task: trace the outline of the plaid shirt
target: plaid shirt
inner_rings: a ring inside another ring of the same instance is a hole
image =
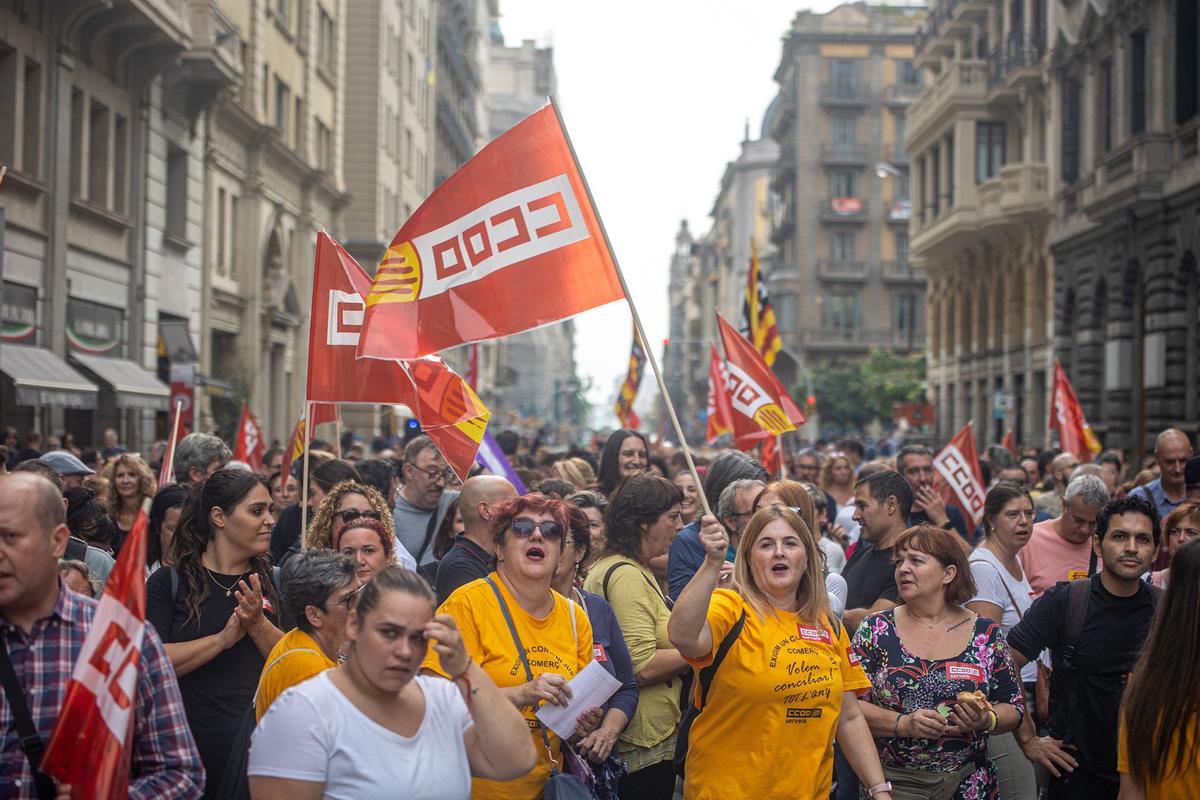
[[[176,678],[162,643],[152,626],[147,625],[141,650],[128,798],[135,800],[199,798],[204,791],[204,771],[188,726]],[[60,582],[57,601],[50,615],[37,621],[28,635],[0,617],[0,629],[42,741],[48,743],[78,656],[96,610],[97,602],[67,590]],[[30,765],[22,749],[6,697],[0,710],[0,798],[37,800],[37,792]]]

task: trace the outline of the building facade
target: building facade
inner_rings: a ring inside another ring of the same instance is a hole
[[[1046,238],[1054,216],[1054,121],[1050,67],[1055,43],[1050,35],[1058,15],[1056,4],[1033,0],[976,0],[972,2],[943,2],[933,7],[917,36],[916,66],[927,73],[927,87],[907,115],[907,146],[912,165],[911,254],[928,278],[927,376],[930,400],[936,408],[936,436],[944,441],[971,419],[980,445],[998,441],[1011,429],[1018,443],[1042,447],[1046,442],[1047,407],[1053,377],[1052,262]]]
[[[924,13],[923,9],[844,4],[825,14],[798,12],[786,36],[775,79],[780,89],[766,134],[780,143],[773,187],[777,195],[772,243],[777,250],[769,276],[771,297],[788,353],[798,362],[797,367],[862,356],[875,347],[916,354],[924,344],[923,296],[925,277],[908,258],[909,187],[908,158],[904,148],[906,111],[920,91],[920,80],[913,64],[913,38]]]
[[[1056,113],[1053,177],[1061,181],[1048,242],[1054,258],[1053,295],[1055,345],[1089,419],[1105,447],[1124,448],[1138,462],[1153,449],[1155,433],[1173,424],[1196,434],[1200,415],[1200,302],[1196,259],[1200,253],[1200,45],[1197,3],[1171,0],[1118,0],[1105,4],[1072,4],[1060,12],[1050,66],[1055,86],[1051,103]]]

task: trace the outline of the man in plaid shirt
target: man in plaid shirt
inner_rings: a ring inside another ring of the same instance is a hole
[[[0,477],[0,644],[6,647],[43,745],[54,728],[75,663],[93,618],[98,603],[68,590],[59,580],[57,565],[69,536],[61,494],[45,477],[21,472]],[[135,706],[129,787],[129,799],[199,798],[203,795],[204,771],[187,723],[176,678],[159,637],[148,625],[141,650]],[[22,750],[10,702],[5,695],[0,710],[0,797],[36,800],[38,793],[30,763]]]

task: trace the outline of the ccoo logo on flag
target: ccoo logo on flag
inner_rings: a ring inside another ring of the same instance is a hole
[[[327,344],[331,346],[350,346],[357,347],[363,322],[365,307],[362,297],[357,292],[346,292],[334,289],[328,292],[328,327]]]

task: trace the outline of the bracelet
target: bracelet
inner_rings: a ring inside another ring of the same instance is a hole
[[[460,680],[465,684],[466,688],[464,697],[469,712],[473,714],[472,697],[476,692],[467,674],[468,673],[472,662],[468,661],[467,667],[457,675],[450,677],[452,683],[457,684]]]
[[[990,725],[987,730],[990,733],[994,731],[998,725],[998,716],[994,710],[990,709],[989,708],[988,713],[990,715],[992,720]]]
[[[893,738],[900,738],[899,730],[899,726],[901,721],[904,717],[906,715],[904,711],[897,714],[893,734]]]

